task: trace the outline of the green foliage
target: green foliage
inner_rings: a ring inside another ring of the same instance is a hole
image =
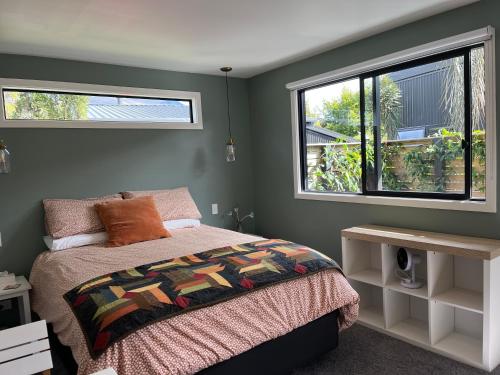
[[[394,162],[401,153],[403,148],[400,143],[391,144],[387,143],[382,146],[382,185],[384,190],[395,191],[401,191],[407,189],[407,185],[395,171],[395,167]]]
[[[457,57],[448,60],[444,60],[441,64],[441,68],[444,73],[443,88],[441,94],[441,106],[446,111],[448,118],[448,126],[456,131],[463,131],[464,125],[464,116],[463,112],[464,100],[464,63],[462,57]],[[473,130],[484,130],[486,119],[485,59],[483,47],[471,49],[470,60],[471,82],[471,121]]]
[[[431,144],[425,146],[421,146],[407,153],[403,158],[407,174],[418,191],[444,192],[453,174],[450,165],[452,161],[463,158],[463,151],[461,146],[462,140],[461,133],[448,131],[442,128],[438,133],[432,136],[433,140]]]
[[[360,97],[359,92],[353,92],[349,88],[344,87],[339,98],[323,102],[322,112],[321,117],[324,119],[317,125],[338,132],[347,136],[359,138],[360,134]],[[379,78],[380,92],[380,115],[381,127],[386,138],[393,139],[397,133],[397,128],[400,122],[401,102],[401,94],[399,88],[389,76],[384,75]],[[365,91],[366,123],[372,123],[373,114],[372,91],[372,85],[365,85]]]
[[[329,101],[324,101],[322,110],[323,114],[323,118],[325,122],[324,127],[336,125],[349,125],[359,127],[360,121],[359,92],[352,92],[348,87],[343,87],[340,98]]]
[[[463,151],[461,145],[461,133],[447,131],[446,129],[442,129],[432,136],[433,143],[412,148],[405,146],[404,142],[392,143],[384,142],[382,149],[382,184],[384,190],[397,191],[416,191],[445,192],[449,186],[450,180],[454,175],[459,174],[452,165],[453,162],[463,158]],[[361,190],[361,146],[336,145],[326,146],[319,165],[313,168],[311,175],[310,188],[320,191],[351,192],[357,192]],[[473,179],[473,191],[485,192],[485,180],[486,146],[484,138],[484,131],[474,131],[472,139]],[[373,143],[368,142],[366,147],[367,169],[368,174],[373,173],[374,163]],[[395,169],[395,161],[402,157],[404,171]]]
[[[310,184],[310,188],[319,191],[354,192],[360,191],[361,187],[361,150],[359,146],[349,148],[347,145],[337,147],[333,146],[326,146],[322,158],[322,163],[315,168],[312,173],[312,180]]]
[[[359,138],[360,134],[359,128],[360,129],[359,125],[343,124],[330,123],[326,123],[324,127],[330,130],[335,131],[343,135],[350,137],[355,137]]]
[[[485,193],[486,183],[486,144],[485,140],[484,131],[475,130],[472,135],[472,146],[471,148],[473,164],[472,171],[473,190]]]
[[[361,165],[361,150],[360,146],[348,147],[347,145],[335,146],[326,146],[322,158],[322,162],[313,169],[310,188],[320,191],[353,192],[357,192],[361,190],[361,178],[362,174]],[[406,187],[393,170],[393,161],[400,151],[401,146],[397,145],[385,145],[382,154],[382,163],[383,167],[382,182],[385,190],[393,190],[398,191]],[[367,157],[367,168],[369,172],[373,171],[374,165],[374,158],[373,147],[371,144],[366,147]]]
[[[460,132],[452,132],[442,128],[438,133],[433,136],[435,140],[432,144],[418,148],[406,154],[404,158],[404,162],[407,173],[418,190],[444,192],[450,182],[450,178],[456,174],[451,166],[452,161],[463,159],[463,151],[461,143],[462,136]],[[484,138],[484,131],[473,131],[471,151],[473,163],[472,173],[473,191],[485,192],[485,175],[486,153],[486,146]],[[435,165],[440,165],[439,170],[435,172]]]
[[[14,91],[15,96],[10,97],[11,106],[7,115],[14,119],[29,119],[52,120],[73,120],[86,119],[89,99],[88,96],[80,95],[64,94],[33,92],[25,92],[15,93]]]
[[[397,134],[397,130],[400,124],[401,104],[401,94],[399,88],[388,75],[383,75],[380,79],[380,96],[381,118],[381,125],[384,135],[389,139],[396,139]]]

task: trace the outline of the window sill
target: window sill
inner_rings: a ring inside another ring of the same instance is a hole
[[[4,120],[0,118],[0,128],[51,128],[84,129],[153,129],[161,130],[166,129],[189,130],[203,130],[203,123],[175,122],[145,121],[100,121],[78,120],[64,120],[60,121],[56,120]]]
[[[319,193],[313,192],[305,192],[301,191],[295,193],[295,199],[317,200],[342,202],[351,203],[372,204],[394,206],[423,208],[480,212],[496,213],[497,211],[495,202],[489,201],[458,201],[431,199],[415,198],[389,197],[371,196],[352,194]]]

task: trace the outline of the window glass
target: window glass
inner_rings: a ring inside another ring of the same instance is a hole
[[[356,78],[308,90],[304,92],[305,108],[305,122],[304,127],[307,155],[307,176],[305,182],[307,190],[327,192],[360,192],[362,171],[361,164],[360,89],[359,79]]]
[[[374,162],[378,167],[367,172],[367,189],[372,190],[381,190],[401,192],[451,193],[464,194],[464,178],[465,168],[462,141],[465,137],[464,126],[464,79],[463,68],[464,60],[462,56],[373,76],[373,99],[374,105],[370,114],[373,118],[373,140],[374,154],[379,158]]]
[[[311,191],[390,196],[485,200],[486,178],[486,118],[485,65],[484,46],[474,46],[376,71],[364,73],[359,77],[304,90],[300,95],[303,115],[301,124],[302,128],[303,181],[305,190]]]
[[[3,95],[6,120],[55,120],[72,121],[77,120],[100,121],[118,121],[122,122],[133,121],[156,122],[181,122],[192,123],[192,104],[190,100],[114,96],[96,95],[80,93],[67,93],[43,91],[3,89]]]
[[[486,121],[485,69],[484,48],[475,48],[471,50],[471,111],[472,133],[472,197],[476,199],[485,199],[486,189]]]

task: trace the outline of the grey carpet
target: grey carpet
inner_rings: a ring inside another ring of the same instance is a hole
[[[322,375],[333,374],[337,375],[344,374],[368,375],[381,374],[416,375],[440,374],[461,375],[484,375],[489,373],[468,366],[414,346],[359,325],[355,325],[341,334],[338,348],[305,367],[295,370],[292,375]],[[500,375],[500,366],[490,374]]]
[[[410,375],[436,375],[440,374],[459,375],[486,375],[487,373],[411,345],[359,325],[355,325],[349,329],[341,333],[339,347],[308,365],[294,371],[292,375],[383,375],[387,374]],[[54,375],[73,375],[76,371],[68,368],[63,362],[57,352],[53,351]],[[500,367],[490,374],[494,375],[500,375]]]

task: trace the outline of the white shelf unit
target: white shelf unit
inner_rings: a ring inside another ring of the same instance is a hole
[[[396,228],[366,225],[342,230],[342,259],[345,273],[352,286],[360,294],[360,308],[359,323],[418,346],[485,370],[491,371],[500,364],[500,240],[493,240]],[[401,246],[422,257],[422,262],[417,265],[416,277],[424,283],[424,287],[417,289],[409,289],[402,286],[394,272],[397,266],[396,253]]]

